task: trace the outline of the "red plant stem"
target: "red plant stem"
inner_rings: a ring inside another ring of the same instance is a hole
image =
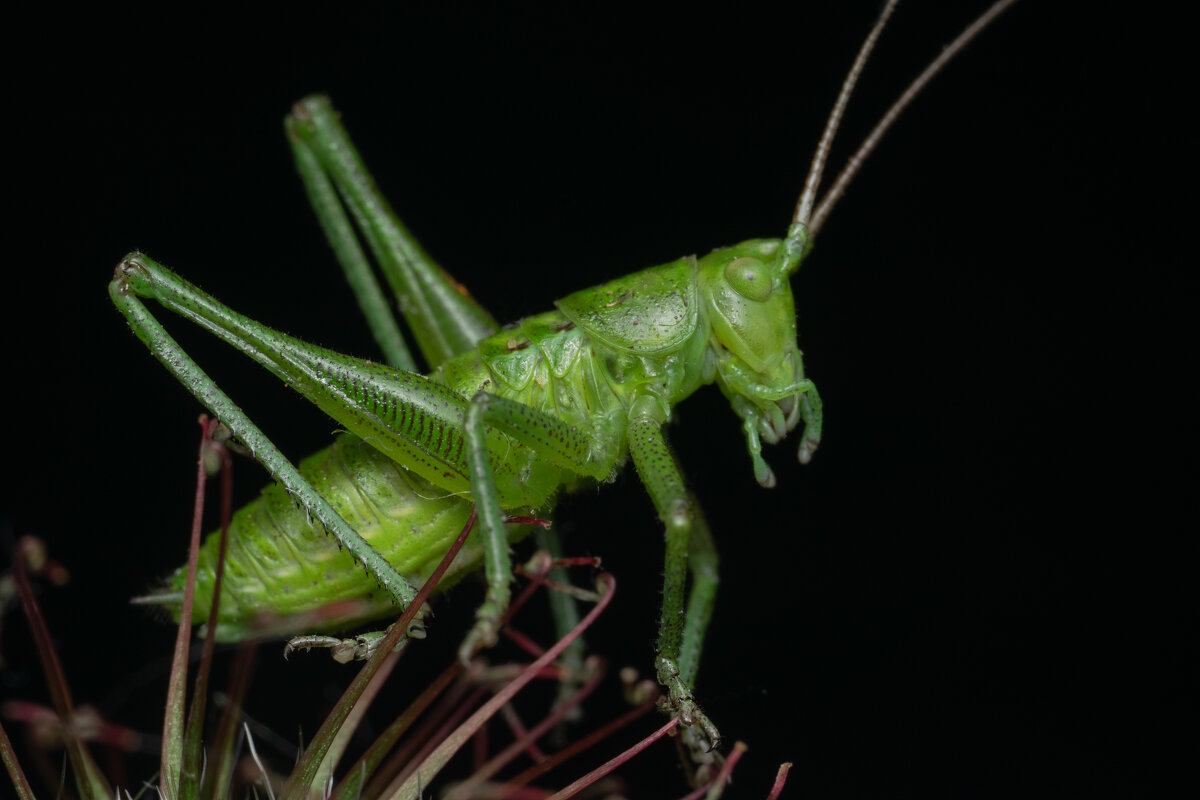
[[[421,747],[409,761],[408,765],[391,782],[390,786],[401,785],[408,782],[409,778],[420,769],[422,765],[439,746],[461,730],[463,720],[473,709],[477,709],[479,703],[488,691],[485,686],[478,686],[466,698],[453,709],[453,713],[446,717],[433,734],[427,737]],[[382,796],[391,796],[394,792],[384,791]]]
[[[39,607],[36,602],[28,576],[26,549],[37,548],[37,543],[29,537],[23,537],[18,541],[14,554],[13,568],[14,582],[26,617],[29,623],[43,667],[53,704],[61,720],[67,725],[74,716],[74,705],[62,669]]]
[[[595,556],[576,556],[572,557],[563,557],[555,559],[552,564],[552,567],[586,566],[599,567],[601,562],[600,558]]]
[[[610,773],[639,754],[653,743],[667,734],[679,725],[679,719],[675,716],[655,732],[624,752],[606,762],[553,795],[546,800],[566,800]]]
[[[506,781],[506,785],[513,786],[528,784],[581,752],[587,750],[650,711],[656,707],[656,700],[651,700],[633,709],[545,759]]]
[[[434,737],[434,733],[448,716],[461,706],[470,689],[482,693],[473,678],[474,670],[466,674],[459,674],[457,679],[443,697],[440,688],[430,700],[437,699],[437,703],[411,732],[407,732],[407,740],[393,752],[388,752],[386,759],[371,775],[365,789],[348,797],[382,797],[384,789],[395,781],[397,775],[408,775],[420,761],[414,755],[427,748]],[[456,658],[452,664],[458,665],[458,673],[462,673],[462,663]]]
[[[197,466],[196,486],[186,579],[179,626],[177,631],[168,686],[163,729],[163,746],[160,765],[159,787],[162,797],[173,797],[178,794],[179,780],[179,768],[182,763],[183,741],[183,712],[186,689],[186,676],[192,616],[207,474],[205,466],[204,448],[211,439],[212,427],[207,417],[202,415],[200,421],[202,432],[201,451]]]
[[[66,736],[68,756],[75,771],[77,783],[107,796],[111,791],[90,753],[76,734],[76,715],[67,682],[42,614],[34,596],[28,575],[29,558],[41,549],[40,542],[32,537],[22,537],[18,542],[14,553],[13,576],[24,612],[34,638],[52,700]]]
[[[429,768],[424,763],[396,794],[397,797],[416,798],[422,787],[427,786],[451,755],[461,747],[465,738],[470,736],[518,692],[522,689],[589,627],[608,605],[615,591],[616,581],[611,574],[603,573],[597,579],[601,593],[601,598],[580,623],[562,638],[542,656],[471,716],[453,736],[441,743],[428,759],[435,763]]]
[[[562,567],[585,566],[599,567],[602,561],[597,557],[582,556],[553,559],[546,565],[544,569],[532,572],[524,566],[519,565],[515,567],[515,573],[529,579],[536,585],[544,586],[548,589],[561,592],[570,595],[586,602],[596,602],[598,598],[595,592],[583,589],[571,584],[565,584],[548,578],[549,573],[554,569]],[[526,592],[530,591],[528,586]]]
[[[348,796],[356,797],[361,788],[350,791],[347,783],[354,775],[374,773],[377,765],[381,763],[386,753],[445,689],[461,670],[461,662],[455,659],[386,729],[350,769],[331,797],[339,800]]]
[[[511,703],[505,705],[502,709],[503,716],[517,742],[521,742],[525,751],[534,762],[543,760],[547,755],[536,745],[537,735],[531,735],[529,730]]]
[[[476,769],[487,761],[487,756],[489,745],[487,727],[482,727],[476,733],[473,739],[473,748],[472,761]]]
[[[543,654],[545,650],[533,640],[522,633],[507,625],[501,632],[521,649],[536,658]]]
[[[575,692],[529,731],[515,730],[516,739],[495,756],[478,767],[467,780],[457,786],[450,796],[456,798],[472,796],[473,792],[517,757],[523,750],[539,765],[550,759],[533,744],[553,727],[559,723],[570,710],[578,705],[593,692],[604,678],[605,669],[595,668],[589,681]],[[505,786],[517,786],[521,781],[507,781]],[[511,706],[507,704],[504,708],[508,712]]]
[[[504,517],[503,522],[508,523],[531,525],[538,525],[547,530],[552,526],[551,520],[529,516],[515,516],[509,515]]]
[[[21,768],[9,739],[2,725],[0,725],[0,758],[6,767],[17,794],[19,800],[33,800],[35,796],[29,783]]]
[[[207,629],[202,648],[201,660],[196,674],[191,706],[185,731],[184,757],[182,761],[181,776],[194,784],[198,782],[201,769],[201,739],[208,696],[208,685],[212,667],[217,624],[209,624]],[[221,529],[217,562],[208,619],[214,621],[218,619],[225,561],[232,510],[232,461],[226,448],[211,437],[220,423],[215,419],[209,420],[202,416],[201,423],[203,429],[200,457],[201,464],[206,464],[206,454],[211,450],[219,456],[221,471]]]
[[[282,795],[283,800],[301,796],[304,788],[310,784],[330,743],[341,728],[353,707],[374,675],[407,632],[408,628],[464,544],[477,519],[477,510],[473,507],[470,516],[451,547],[412,601],[347,688],[312,740],[311,744],[285,785]]]
[[[786,762],[780,765],[776,776],[775,781],[769,794],[767,800],[777,800],[783,789],[787,779],[790,770],[793,765],[791,762]]]
[[[531,580],[522,590],[505,611],[501,619],[502,624],[506,625],[530,598],[535,591],[540,587],[551,567],[549,557],[542,560],[541,568],[535,573],[525,575]],[[522,569],[517,572],[523,573]]]
[[[715,798],[723,794],[724,787],[728,784],[732,771],[740,759],[748,749],[744,742],[735,742],[731,753],[722,765],[717,775],[708,783],[684,796],[679,800],[699,800],[703,798]]]
[[[256,644],[249,642],[242,642],[233,663],[225,702],[209,752],[214,760],[209,763],[202,786],[202,798],[214,798],[226,796],[232,775],[233,763],[232,755],[234,738],[237,734],[242,709],[254,669],[257,652]]]

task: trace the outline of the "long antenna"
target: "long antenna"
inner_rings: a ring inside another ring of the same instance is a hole
[[[936,74],[971,41],[1016,0],[998,0],[954,39],[936,59],[932,61],[891,106],[846,164],[809,219],[801,218],[801,212],[808,213],[811,203],[809,198],[809,208],[804,207],[811,183],[814,194],[819,176],[818,159],[823,159],[829,141],[832,137],[831,127],[836,128],[836,120],[845,104],[846,86],[838,100],[820,144],[804,191],[797,206],[794,222],[807,222],[810,240],[816,235],[853,178],[895,120]],[[852,86],[869,47],[894,3],[889,3],[851,70],[846,82],[847,86]],[[817,172],[817,179],[813,179],[813,171]]]
[[[804,187],[797,204],[793,218],[794,223],[808,224],[811,216],[816,194],[831,145],[855,85],[876,42],[899,0],[889,0],[869,34],[862,44],[855,60],[843,83],[841,90],[828,119],[820,141],[816,149]]]

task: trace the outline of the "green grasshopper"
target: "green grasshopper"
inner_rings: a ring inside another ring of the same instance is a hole
[[[790,281],[844,188],[895,117],[937,70],[1013,0],[1000,1],[958,37],[893,106],[818,205],[816,195],[827,153],[858,74],[894,6],[892,0],[863,44],[824,131],[790,227],[783,239],[756,239],[650,268],[565,297],[551,310],[503,328],[422,250],[377,190],[326,97],[310,97],[296,104],[285,126],[310,200],[387,359],[384,365],[319,348],[247,319],[141,253],[131,253],[117,267],[109,295],[142,341],[279,481],[234,518],[216,632],[220,640],[333,631],[406,607],[474,509],[480,527],[454,567],[456,577],[483,564],[489,589],[460,651],[465,656],[494,642],[510,595],[509,543],[529,531],[529,517],[549,515],[558,492],[608,481],[631,458],[666,530],[665,578],[655,666],[668,712],[703,730],[711,747],[720,736],[691,695],[717,585],[717,552],[663,434],[674,407],[702,386],[716,383],[739,418],[755,478],[767,488],[776,482],[760,451],[803,424],[798,459],[807,463],[821,442],[821,400],[802,367]],[[347,430],[332,446],[294,467],[164,330],[142,302],[149,297],[240,349],[330,415]],[[421,375],[372,272],[360,236],[384,273],[430,373]],[[379,641],[378,634],[347,639],[309,634],[293,641],[296,646],[331,646],[340,660],[364,656]],[[202,554],[197,607],[206,609],[213,590],[217,540],[211,536]],[[178,574],[167,590],[149,600],[177,608],[184,578]]]

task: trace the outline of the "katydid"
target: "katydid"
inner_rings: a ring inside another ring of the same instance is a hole
[[[926,81],[1013,0],[1001,0],[960,35],[890,109],[818,205],[815,198],[830,144],[864,61],[896,3],[891,0],[861,48],[824,131],[790,227],[783,239],[756,239],[660,265],[566,296],[551,310],[499,329],[490,314],[428,257],[382,198],[326,98],[313,96],[296,104],[285,125],[307,193],[387,360],[385,365],[316,347],[243,317],[143,254],[130,253],[117,268],[109,293],[141,341],[219,418],[279,482],[235,517],[216,633],[221,640],[339,630],[407,605],[475,506],[480,527],[454,567],[458,576],[483,564],[489,589],[460,651],[466,656],[494,641],[509,598],[509,542],[528,531],[527,517],[549,515],[559,491],[607,481],[631,458],[666,530],[665,580],[655,668],[670,713],[701,727],[712,747],[720,741],[716,730],[691,695],[716,588],[716,552],[663,433],[674,406],[704,385],[716,383],[739,417],[754,478],[767,488],[776,482],[760,451],[802,425],[798,459],[807,463],[821,442],[822,401],[803,369],[790,280],[845,186],[888,127]],[[168,335],[142,302],[149,297],[240,349],[330,415],[347,430],[332,446],[294,467]],[[364,240],[396,298],[430,373],[420,375],[359,241]],[[216,540],[210,537],[202,558],[198,608],[211,593]],[[300,644],[324,643],[358,656],[376,640],[305,637]],[[181,578],[153,601],[174,605]]]

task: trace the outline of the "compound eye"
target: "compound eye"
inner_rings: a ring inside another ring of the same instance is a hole
[[[765,302],[772,294],[772,277],[768,268],[765,264],[757,259],[749,257],[739,257],[730,262],[725,269],[725,277],[729,284],[741,295],[750,300],[758,302]]]

